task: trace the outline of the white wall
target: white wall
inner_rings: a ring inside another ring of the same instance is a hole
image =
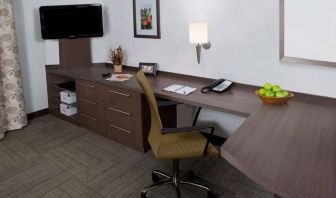
[[[133,23],[132,0],[103,0],[105,8],[106,37],[93,41],[93,62],[100,62],[105,61],[107,52],[106,48],[112,46],[123,45],[127,52],[125,63],[129,65],[138,65],[139,61],[158,62],[162,70],[214,78],[223,77],[241,83],[256,85],[261,85],[266,82],[278,83],[289,90],[332,97],[336,98],[336,89],[332,88],[336,81],[336,69],[324,67],[304,65],[288,65],[279,63],[279,0],[161,0],[161,24],[162,38],[158,40],[133,38]],[[34,12],[40,4],[45,3],[51,4],[56,2],[60,4],[71,3],[101,2],[102,1],[66,0],[38,0],[14,0],[16,6],[19,35],[20,49],[22,56],[27,105],[30,112],[39,110],[47,107],[47,100],[44,71],[44,63],[55,63],[57,59],[57,43],[53,42],[46,43],[40,39],[38,23],[38,18]],[[210,50],[203,50],[201,64],[197,65],[195,47],[188,43],[188,22],[207,21],[209,25],[209,35],[212,46]],[[219,115],[207,110],[203,115],[203,120],[213,119],[231,133],[235,130],[244,119],[224,114]],[[236,123],[227,129],[225,128],[229,123]]]
[[[332,88],[336,81],[336,68],[332,68],[304,65],[296,65],[280,64],[279,59],[279,0],[175,0],[161,0],[161,27],[162,35],[160,40],[142,39],[133,37],[132,1],[109,0],[105,2],[111,12],[109,14],[111,27],[115,30],[108,35],[109,42],[115,46],[122,44],[128,53],[126,63],[130,65],[137,65],[140,61],[155,62],[159,63],[161,70],[214,78],[225,78],[242,83],[261,86],[266,82],[277,83],[289,90],[332,97],[336,98],[336,89]],[[212,46],[210,50],[203,50],[201,64],[197,65],[195,47],[188,43],[188,22],[205,21],[209,23],[209,36]],[[246,118],[210,111],[203,111],[200,117],[201,121],[211,121],[218,126],[217,131],[224,136],[228,136],[234,132]],[[179,111],[182,115],[191,108],[182,106]]]
[[[215,78],[224,77],[237,82],[255,85],[261,85],[267,82],[277,83],[290,90],[332,97],[336,97],[336,89],[329,88],[336,83],[336,68],[332,68],[304,65],[296,65],[280,64],[279,59],[279,0],[182,0],[161,0],[161,21],[162,39],[156,40],[133,38],[132,1],[109,0],[104,3],[111,8],[109,14],[111,26],[114,30],[108,36],[110,43],[115,45],[122,44],[127,51],[128,55],[127,63],[131,65],[137,65],[139,61],[158,62],[162,70]],[[201,64],[197,65],[195,47],[188,43],[188,22],[207,21],[209,25],[209,36],[212,46],[208,51],[203,50]]]
[[[69,4],[84,3],[103,3],[102,0],[70,0],[72,1],[64,0],[14,0],[13,5],[14,13],[16,21],[17,33],[20,56],[24,84],[25,100],[28,113],[34,112],[48,107],[46,82],[45,73],[45,64],[59,64],[58,53],[58,41],[45,41],[41,39],[39,16],[39,7],[43,5]],[[105,61],[107,52],[105,42],[105,38],[97,38],[92,40],[92,56],[93,62],[101,62]]]

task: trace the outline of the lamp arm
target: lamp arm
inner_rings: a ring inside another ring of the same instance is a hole
[[[197,44],[196,48],[197,58],[198,64],[200,64],[201,52],[201,45],[199,44]]]

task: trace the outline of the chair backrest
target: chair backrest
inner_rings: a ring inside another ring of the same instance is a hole
[[[157,102],[152,89],[149,84],[143,72],[139,71],[136,76],[137,80],[142,88],[144,92],[148,102],[150,108],[151,118],[151,126],[148,139],[149,143],[150,144],[155,155],[158,156],[157,154],[158,154],[160,148],[162,137],[163,136],[161,131],[162,127],[162,124],[158,109]]]

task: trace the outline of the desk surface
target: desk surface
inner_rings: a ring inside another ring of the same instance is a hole
[[[156,95],[163,98],[211,109],[238,114],[248,117],[246,120],[221,148],[222,156],[242,172],[269,190],[281,196],[288,198],[296,197],[309,198],[336,198],[336,99],[300,94],[296,94],[295,98],[287,105],[277,106],[262,104],[254,94],[256,87],[238,84],[229,91],[224,94],[211,93],[206,95],[199,92],[200,88],[213,81],[209,79],[162,72],[158,77],[148,77],[149,81]],[[141,92],[142,91],[134,78],[126,82],[110,82],[103,79],[100,74],[113,71],[103,64],[95,64],[92,68],[72,68],[67,69],[56,66],[47,66],[47,72],[88,80],[135,90]],[[197,92],[184,96],[162,91],[163,88],[172,84],[182,84],[198,88]],[[133,74],[137,71],[128,69],[124,72]]]
[[[191,76],[182,75],[164,72],[162,72],[156,77],[148,77],[148,80],[152,87],[156,95],[162,98],[172,100],[197,106],[201,106],[206,108],[229,112],[247,117],[259,107],[261,103],[257,97],[255,97],[254,92],[257,88],[252,86],[236,84],[235,87],[224,94],[210,93],[206,95],[201,93],[200,89],[206,85],[211,83],[214,79],[209,79]],[[104,64],[94,64],[94,67],[88,68],[64,68],[55,65],[47,66],[47,72],[66,76],[76,78],[97,82],[108,85],[129,89],[136,91],[142,92],[141,88],[138,84],[135,78],[131,78],[129,81],[119,82],[113,82],[105,80],[100,74],[111,72],[113,71],[111,67]],[[188,86],[198,88],[198,90],[192,94],[185,96],[164,91],[162,89],[173,84],[177,84],[188,85]],[[124,73],[135,75],[137,71],[137,68],[126,67],[126,70],[124,67]]]

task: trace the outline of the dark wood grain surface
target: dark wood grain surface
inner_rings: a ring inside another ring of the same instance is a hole
[[[161,98],[202,107],[241,115],[246,117],[256,110],[260,105],[261,103],[257,97],[255,97],[254,92],[258,87],[239,84],[235,84],[233,88],[224,94],[212,93],[204,94],[200,92],[200,89],[214,80],[192,76],[162,72],[159,73],[158,77],[147,77],[156,95]],[[102,73],[113,72],[113,68],[111,66],[103,64],[94,64],[94,67],[82,68],[67,68],[54,65],[52,66],[47,66],[47,72],[78,78],[103,84],[116,87],[124,88],[138,92],[142,92],[141,88],[134,77],[128,81],[120,82],[113,82],[105,80],[101,75]],[[162,89],[173,84],[181,84],[197,88],[197,91],[187,96],[177,94],[164,91]],[[124,73],[134,74],[137,72],[137,68],[124,67]]]
[[[255,181],[282,197],[287,198],[332,198],[336,197],[336,155],[336,99],[300,94],[296,94],[295,98],[287,105],[277,106],[262,104],[254,94],[256,87],[252,86],[237,84],[229,91],[224,94],[211,93],[207,95],[200,93],[199,89],[211,82],[211,79],[161,72],[158,77],[149,77],[149,81],[156,95],[162,98],[221,111],[242,115],[249,118],[243,124],[226,142],[221,148],[222,156],[242,172]],[[46,71],[50,72],[84,79],[141,92],[140,88],[134,78],[129,81],[120,83],[107,81],[101,77],[101,73],[112,72],[112,68],[101,64],[97,64],[91,68],[63,69],[57,66],[48,66]],[[196,92],[186,96],[162,91],[163,88],[172,84],[181,84],[199,88]],[[136,70],[126,68],[125,73],[135,74]]]
[[[62,66],[69,67],[87,67],[91,66],[91,43],[90,38],[78,38],[76,39],[60,39],[59,42],[59,53],[60,63]]]
[[[327,98],[298,94],[288,105],[280,106],[263,105],[246,120],[243,124],[228,140],[222,147],[222,156],[252,179],[272,191],[285,198],[332,198],[336,197],[336,189],[334,188],[336,182],[336,100]]]

